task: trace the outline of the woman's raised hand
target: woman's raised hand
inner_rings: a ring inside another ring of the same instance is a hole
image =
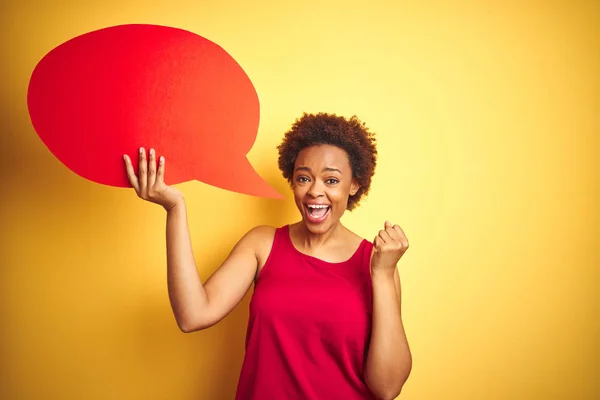
[[[148,160],[146,158],[146,152],[144,148],[139,148],[139,165],[138,172],[139,176],[136,176],[132,163],[128,155],[124,155],[127,175],[130,183],[140,198],[161,205],[168,211],[178,204],[183,202],[183,194],[178,190],[165,184],[164,180],[165,162],[165,158],[161,156],[157,167],[155,150],[150,148]]]

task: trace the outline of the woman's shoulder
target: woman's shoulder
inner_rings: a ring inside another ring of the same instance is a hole
[[[372,256],[373,252],[374,252],[374,248],[372,240],[369,240],[348,229],[348,240],[356,250],[356,252],[360,252],[364,255],[366,253],[368,257]]]
[[[363,244],[363,242],[370,242],[369,240],[364,238],[358,234],[346,227],[346,239],[347,241],[356,245]]]
[[[252,228],[244,235],[240,241],[247,243],[251,246],[256,250],[263,249],[271,246],[274,240],[276,232],[279,228],[274,227],[269,225],[257,225]]]
[[[268,239],[273,237],[278,228],[268,225],[257,225],[250,229],[246,234],[246,236],[250,236],[256,238]]]
[[[263,267],[270,254],[274,243],[277,230],[282,228],[278,228],[268,225],[258,225],[248,231],[242,240],[247,240],[248,245],[252,247],[259,263],[259,270]]]

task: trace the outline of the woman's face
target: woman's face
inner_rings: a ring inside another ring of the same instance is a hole
[[[322,233],[327,231],[339,221],[346,209],[349,195],[354,195],[359,187],[353,176],[348,157],[345,151],[333,145],[315,145],[304,149],[300,152],[295,162],[293,180],[293,187],[295,202],[301,213],[305,224],[312,233]]]

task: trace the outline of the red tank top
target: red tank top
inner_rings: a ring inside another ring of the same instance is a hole
[[[246,340],[246,352],[237,389],[236,400],[341,399],[347,400],[364,399],[375,399],[365,383],[364,370],[371,332],[372,294],[370,271],[371,243],[364,240],[350,259],[340,263],[330,263],[300,252],[293,246],[287,225],[277,229],[271,251],[267,261],[257,278],[250,305],[250,312]]]

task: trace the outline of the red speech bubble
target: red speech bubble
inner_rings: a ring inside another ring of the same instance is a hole
[[[27,101],[32,124],[42,141],[59,160],[79,176],[98,183],[118,187],[130,187],[125,172],[123,154],[133,155],[135,167],[138,147],[155,148],[158,154],[166,156],[166,175],[169,185],[195,179],[223,189],[262,197],[283,198],[256,173],[246,157],[256,138],[259,122],[259,100],[252,82],[238,63],[218,45],[196,34],[180,29],[155,25],[133,24],[109,27],[78,36],[58,46],[45,55],[33,71],[29,84]]]

